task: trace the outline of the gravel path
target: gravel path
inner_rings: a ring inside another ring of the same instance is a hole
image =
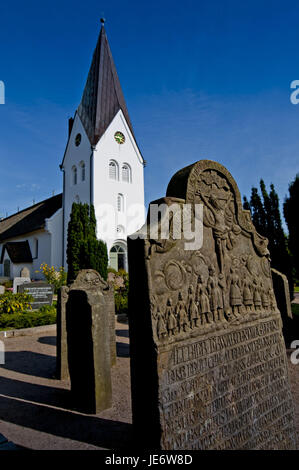
[[[69,381],[59,381],[55,379],[56,356],[56,342],[55,331],[46,332],[31,336],[18,337],[5,339],[6,359],[6,364],[0,367],[0,438],[0,448],[14,448],[13,444],[31,449],[67,450],[108,449],[129,449],[132,438],[128,327],[125,323],[116,323],[117,343],[117,365],[112,369],[113,407],[97,415],[85,415],[69,408]],[[293,365],[289,359],[289,367],[291,384],[295,407],[297,430],[299,439],[299,365]],[[288,351],[289,356],[293,351]]]

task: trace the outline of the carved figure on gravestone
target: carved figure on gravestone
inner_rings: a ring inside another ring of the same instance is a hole
[[[157,308],[157,334],[159,338],[159,339],[164,338],[167,336],[167,330],[163,314],[160,311],[159,305]]]
[[[235,316],[236,317],[242,313],[242,305],[241,284],[240,279],[236,269],[232,268],[230,270],[230,274],[228,280],[229,296],[230,300],[230,304],[232,308],[232,311]]]
[[[198,189],[197,193],[201,198],[205,205],[204,210],[204,221],[205,225],[212,228],[216,244],[219,260],[219,268],[221,273],[224,273],[224,263],[225,251],[226,249],[230,250],[233,248],[235,240],[235,235],[239,235],[241,231],[240,227],[234,222],[234,212],[233,203],[231,206],[233,196],[227,181],[214,171],[201,173],[200,180],[198,183]]]
[[[270,306],[269,298],[266,291],[264,284],[261,281],[261,294],[262,306],[265,312],[268,312],[269,310],[269,304]]]
[[[208,296],[206,292],[206,288],[204,284],[203,279],[201,275],[198,276],[198,281],[196,291],[196,301],[198,306],[198,310],[200,314],[201,318],[201,322],[202,324],[206,323],[210,324],[211,322],[211,316],[210,305]]]
[[[253,295],[254,302],[254,306],[256,311],[261,311],[262,303],[260,291],[260,287],[257,279],[256,278],[253,280],[254,296]]]
[[[209,276],[207,282],[207,290],[209,295],[210,305],[211,313],[212,311],[214,321],[221,321],[224,319],[223,314],[223,307],[224,309],[222,293],[220,288],[218,278],[214,266],[211,265],[209,268]]]
[[[245,307],[247,312],[250,313],[252,312],[253,302],[253,294],[250,280],[245,275],[243,281],[243,303]]]
[[[178,322],[179,330],[180,332],[184,331],[188,331],[187,330],[189,326],[189,322],[185,303],[181,292],[179,292],[178,297],[178,302],[176,306],[176,315]]]
[[[189,286],[188,293],[188,313],[189,317],[190,325],[191,328],[199,326],[198,325],[199,315],[197,306],[196,305],[194,297],[194,288],[192,284]]]
[[[272,310],[277,311],[275,312],[279,311],[278,309],[276,300],[273,288],[271,286],[268,291],[269,299],[269,301],[271,309]]]
[[[172,336],[176,334],[177,328],[177,320],[174,314],[172,303],[172,299],[170,298],[168,298],[165,313],[165,317],[167,325],[167,329],[170,336]]]

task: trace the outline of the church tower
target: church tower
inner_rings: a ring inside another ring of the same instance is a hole
[[[66,266],[67,229],[73,202],[94,204],[97,222],[97,237],[107,243],[110,266],[117,270],[121,268],[127,269],[127,236],[133,233],[143,225],[145,216],[144,201],[144,161],[137,144],[104,27],[104,19],[102,25],[80,104],[73,119],[69,119],[69,136],[61,168],[63,172],[63,238],[64,254],[63,265]]]

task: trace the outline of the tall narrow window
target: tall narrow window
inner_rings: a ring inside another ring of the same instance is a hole
[[[129,165],[125,163],[124,163],[122,167],[122,181],[127,182],[131,182],[131,169]]]
[[[76,166],[73,166],[72,169],[72,184],[75,185],[77,184],[77,170]]]
[[[124,197],[123,195],[119,193],[117,197],[117,208],[118,212],[123,212],[124,210]]]
[[[38,257],[38,240],[36,237],[34,240],[34,251],[35,255],[34,258],[37,259]]]
[[[118,165],[114,160],[110,160],[109,165],[109,178],[113,180],[118,180]]]
[[[82,160],[80,163],[81,176],[81,180],[82,182],[85,181],[85,164]]]

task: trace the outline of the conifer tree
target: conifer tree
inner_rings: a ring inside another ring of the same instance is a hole
[[[294,274],[298,282],[299,280],[299,219],[298,215],[299,209],[299,174],[297,174],[294,180],[290,183],[289,188],[289,196],[285,200],[283,208],[284,214],[285,219],[287,224],[289,233],[288,240],[288,245],[293,258]]]
[[[80,269],[95,269],[105,279],[107,279],[107,273],[108,257],[106,244],[101,240],[97,240],[96,233],[96,220],[94,207],[87,204],[77,203],[73,203],[70,219],[68,226],[67,251],[68,275],[68,283],[75,279]]]
[[[252,189],[250,203],[244,197],[244,209],[250,208],[253,223],[258,233],[268,239],[269,243],[268,247],[270,252],[271,262],[271,266],[276,269],[285,274],[288,278],[291,297],[293,296],[293,283],[291,258],[288,251],[286,237],[283,230],[279,207],[279,199],[273,184],[270,185],[270,193],[267,192],[265,184],[263,180],[260,180],[260,187],[262,198],[259,194],[257,188],[253,187]]]

